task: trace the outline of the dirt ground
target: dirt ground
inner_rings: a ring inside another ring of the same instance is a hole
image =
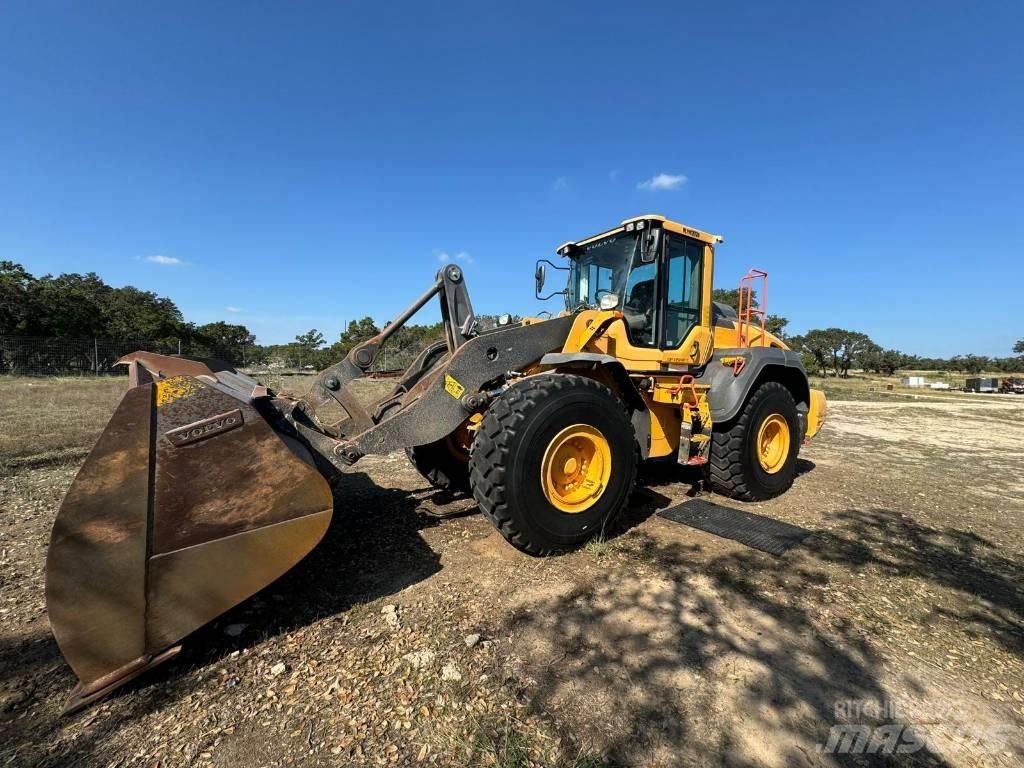
[[[827,427],[802,453],[801,472],[791,492],[771,502],[743,505],[710,495],[712,500],[805,527],[814,533],[781,559],[655,516],[656,511],[700,494],[696,477],[677,467],[646,468],[627,512],[606,540],[561,557],[534,560],[509,548],[469,501],[434,493],[399,454],[359,461],[337,489],[335,521],[321,545],[291,573],[186,640],[181,656],[83,713],[61,719],[59,710],[74,681],[50,634],[42,594],[48,528],[82,458],[13,461],[0,471],[0,765],[320,766],[347,765],[775,766],[858,765],[1016,766],[1024,762],[1024,397],[833,402]],[[828,741],[841,724],[896,727],[905,748],[896,754],[835,754]],[[915,733],[926,748],[905,747]]]

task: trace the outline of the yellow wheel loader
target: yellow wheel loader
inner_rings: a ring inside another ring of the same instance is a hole
[[[365,455],[407,450],[416,468],[437,487],[469,492],[507,541],[530,554],[545,555],[577,546],[606,527],[628,502],[639,461],[660,458],[695,467],[715,491],[744,500],[767,499],[792,485],[799,446],[818,432],[825,415],[824,395],[810,388],[800,357],[763,329],[764,308],[752,302],[754,283],[765,274],[753,272],[742,283],[738,310],[711,302],[714,249],[720,238],[651,214],[556,250],[563,263],[538,261],[535,277],[537,298],[564,297],[565,310],[549,318],[500,319],[496,328],[482,330],[475,319],[461,268],[450,263],[439,271],[432,286],[377,336],[356,346],[344,360],[319,373],[308,395],[299,399],[276,393],[222,363],[139,352],[128,356],[129,388],[67,494],[54,524],[47,562],[46,594],[51,626],[63,654],[80,680],[65,706],[69,711],[86,705],[177,653],[181,639],[283,575],[318,543],[332,519],[332,485],[344,497],[345,469]],[[425,304],[439,297],[446,339],[425,348],[385,397],[367,407],[350,385],[369,372],[382,345]],[[567,272],[564,290],[541,297],[549,267]]]

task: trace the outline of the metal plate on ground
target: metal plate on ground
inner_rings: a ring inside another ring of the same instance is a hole
[[[696,499],[659,511],[659,516],[673,522],[678,522],[721,537],[733,540],[752,548],[780,557],[789,549],[801,543],[813,531],[763,516],[727,507],[700,499]]]

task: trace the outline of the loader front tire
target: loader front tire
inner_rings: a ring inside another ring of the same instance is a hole
[[[579,545],[604,530],[627,503],[637,474],[634,430],[623,404],[609,388],[587,377],[563,374],[545,374],[524,379],[508,388],[487,410],[473,442],[469,464],[471,489],[481,509],[510,544],[532,555],[553,554]]]
[[[714,426],[710,454],[708,479],[712,490],[725,496],[746,501],[759,501],[775,497],[786,491],[793,484],[801,436],[795,400],[787,388],[779,382],[770,381],[762,384],[751,394],[739,415],[729,422]]]
[[[451,493],[470,493],[468,462],[468,451],[463,455],[463,448],[450,436],[431,444],[407,448],[406,453],[413,466],[434,488]]]

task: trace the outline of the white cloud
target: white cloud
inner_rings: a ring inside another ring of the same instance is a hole
[[[609,180],[614,181],[616,180],[620,172],[619,169],[613,169],[608,173]]]
[[[567,189],[569,182],[568,177],[564,176],[560,176],[553,182],[552,189],[555,191],[559,191]]]
[[[658,191],[679,190],[687,181],[687,177],[681,174],[677,175],[660,173],[645,181],[639,182],[636,189],[652,191]]]
[[[177,258],[163,255],[151,255],[145,257],[145,260],[154,263],[163,265],[174,266],[180,265],[184,263],[183,261]]]
[[[228,306],[224,308],[226,309],[225,310],[230,313],[238,313],[243,311],[242,309],[234,306]]]
[[[447,263],[453,261],[457,261],[469,264],[473,264],[475,260],[469,252],[461,251],[452,254],[443,251],[439,252],[435,251],[438,260],[442,263]]]

